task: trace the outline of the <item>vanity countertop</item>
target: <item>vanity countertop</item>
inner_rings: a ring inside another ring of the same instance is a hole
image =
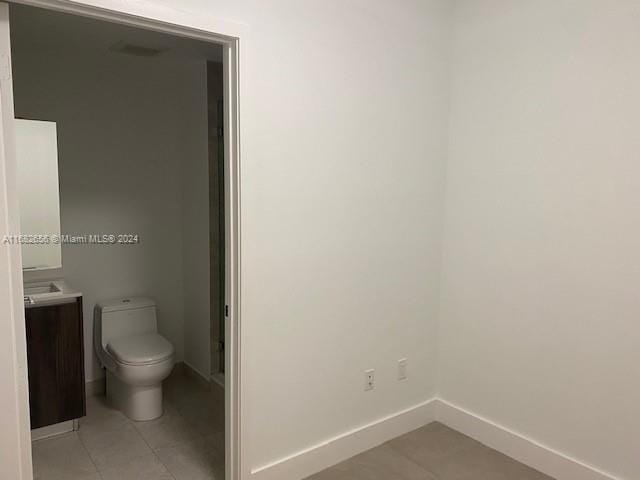
[[[41,281],[25,283],[24,288],[24,303],[26,308],[67,303],[81,297],[82,293],[72,288],[62,279]]]

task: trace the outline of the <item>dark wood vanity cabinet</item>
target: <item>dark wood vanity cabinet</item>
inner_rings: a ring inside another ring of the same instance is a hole
[[[31,428],[33,429],[82,417],[86,414],[83,339],[82,298],[76,298],[69,303],[41,306],[25,307]]]

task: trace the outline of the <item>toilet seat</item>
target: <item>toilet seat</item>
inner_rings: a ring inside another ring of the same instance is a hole
[[[141,366],[157,364],[169,359],[174,355],[174,348],[172,344],[159,334],[155,333],[136,335],[115,339],[108,343],[106,350],[118,363],[126,365]]]

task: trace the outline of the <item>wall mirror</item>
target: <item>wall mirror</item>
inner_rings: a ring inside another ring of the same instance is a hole
[[[54,240],[60,236],[60,211],[58,165],[57,130],[55,122],[17,119],[15,126],[20,222],[22,241],[22,261],[24,270],[42,270],[62,267],[60,243]]]

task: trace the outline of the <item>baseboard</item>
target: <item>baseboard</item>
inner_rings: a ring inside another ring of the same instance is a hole
[[[106,390],[105,383],[106,379],[103,377],[97,380],[89,381],[85,382],[85,394],[87,397],[96,396],[100,396],[104,395]]]
[[[622,480],[614,476],[562,453],[550,448],[500,425],[441,399],[437,399],[434,403],[436,420],[498,451],[558,480]]]
[[[298,479],[303,478],[410,431],[434,421],[438,421],[494,449],[542,472],[558,480],[623,480],[617,477],[539,443],[527,437],[440,398],[435,398],[428,401],[347,432],[268,464],[251,470],[251,478],[258,480],[269,480]],[[184,361],[176,365],[175,372],[190,376],[207,388],[211,388],[213,383],[223,399],[224,392],[217,383],[211,381]],[[86,383],[87,396],[104,394],[104,378]]]
[[[225,387],[225,380],[224,373],[220,373],[212,374],[210,378],[211,382],[216,383],[220,388],[224,389]]]
[[[432,399],[391,415],[346,432],[271,463],[251,470],[251,478],[258,480],[275,480],[298,479],[304,478],[353,456],[434,421],[436,410],[436,400]]]
[[[204,375],[188,363],[188,362],[184,361],[180,362],[183,374],[189,376],[200,384],[203,388],[210,389],[211,387],[211,382],[209,377]]]
[[[70,420],[67,421],[43,427],[37,429],[31,430],[31,441],[35,442],[62,435],[72,432],[77,429],[77,425],[78,420]]]

